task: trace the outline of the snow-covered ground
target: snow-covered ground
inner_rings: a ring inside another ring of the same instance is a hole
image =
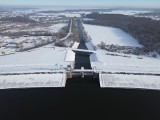
[[[156,76],[140,75],[131,75],[115,74],[100,74],[100,83],[101,87],[106,88],[122,88],[131,89],[133,88],[150,89],[160,90],[160,76]]]
[[[130,55],[126,55],[122,53],[116,53],[116,54],[120,56],[116,56],[112,55],[111,54],[115,54],[113,53],[111,53],[104,50],[98,49],[97,52],[96,57],[97,55],[97,61],[99,62],[94,62],[92,63],[92,67],[94,67],[94,65],[97,69],[102,70],[106,72],[118,72],[135,73],[155,73],[159,74],[160,72],[160,62],[159,58],[155,58],[144,56],[139,56],[128,54]],[[110,55],[109,54],[106,53],[110,53]],[[126,57],[123,56],[125,55]]]
[[[100,72],[100,81],[101,87],[126,88],[132,88],[153,89],[160,89],[160,76],[153,75],[155,74],[159,74],[160,72],[160,62],[159,57],[157,58],[150,57],[143,55],[135,56],[137,55],[120,53],[105,51],[107,50],[103,50],[98,47],[95,53],[90,56],[91,66],[95,71]],[[102,40],[103,41],[107,44],[123,45],[124,46],[142,47],[136,40],[126,33],[118,29],[107,27],[98,26],[92,25],[84,25],[85,28],[88,33],[88,34],[92,39],[92,43],[95,45],[99,44]],[[139,74],[137,75],[125,75],[123,74],[122,73],[126,73]],[[140,75],[141,74],[147,74],[145,75]],[[106,74],[108,73],[113,73],[111,74]],[[122,74],[117,74],[116,73],[120,73]],[[151,75],[148,74],[153,74]]]
[[[50,44],[50,45],[45,46],[40,48],[30,50],[22,52],[15,52],[15,53],[3,56],[0,56],[0,89],[22,88],[30,88],[55,87],[65,87],[66,79],[66,70],[69,64],[73,69],[74,67],[75,57],[75,53],[71,50],[67,48],[64,48],[56,47]]]
[[[57,74],[32,74],[22,75],[18,75],[0,76],[0,89],[4,89],[17,88],[34,88],[41,87],[39,88],[46,87],[65,87],[66,79],[66,75],[64,74],[59,73]]]
[[[128,46],[138,47],[142,47],[143,46],[139,44],[137,40],[132,37],[128,34],[121,30],[117,28],[108,27],[93,25],[84,24],[85,29],[91,38],[94,45],[97,45],[101,43],[101,41],[102,41],[108,45],[114,44],[112,45]]]
[[[4,47],[1,47],[0,50],[0,56],[3,55],[7,55],[7,53],[11,53],[17,51],[26,49],[33,48],[36,46],[46,44],[44,43],[49,43],[53,41],[52,37],[50,36],[29,36],[27,37],[21,37],[14,39],[7,37],[8,38],[2,37],[1,37],[3,41],[2,43]]]
[[[47,46],[46,46],[28,51],[22,52],[17,52],[14,54],[9,55],[5,56],[0,56],[0,73],[24,73],[43,72],[51,72],[59,70],[63,72],[67,67],[67,65],[72,65],[70,66],[74,67],[74,54],[71,52],[68,53],[66,48],[62,48],[51,46],[53,45],[49,45]],[[68,62],[68,57],[69,55],[71,58]],[[67,54],[68,56],[66,56]]]
[[[101,87],[111,87],[134,88],[156,89],[160,89],[160,85],[159,76],[149,75],[131,75],[117,74],[122,72],[129,73],[133,73],[160,74],[160,66],[159,55],[158,58],[149,57],[142,55],[137,56],[132,54],[126,54],[113,52],[109,52],[98,47],[96,52],[94,51],[96,46],[102,41],[108,45],[112,45],[138,47],[142,48],[143,46],[139,44],[137,40],[130,36],[130,35],[119,29],[115,28],[84,24],[85,29],[93,41],[86,42],[86,45],[89,50],[78,50],[80,51],[93,53],[90,57],[91,65],[94,70],[101,73],[114,73],[112,74],[100,74],[100,81]],[[77,48],[80,43],[74,42],[72,48],[64,48],[56,47],[52,45],[48,45],[43,47],[22,52],[15,52],[14,49],[2,47],[0,49],[0,89],[11,88],[17,88],[40,87],[65,87],[66,77],[65,73],[68,65],[74,68],[75,57],[75,53],[72,51],[78,51]],[[25,11],[23,12],[19,11],[15,11],[12,13],[4,13],[5,16],[0,16],[4,18],[7,14],[10,17],[15,16],[19,16],[28,15],[31,13],[35,13],[30,18],[40,21],[41,17],[47,24],[47,21],[53,20],[53,23],[60,22],[60,20],[68,20],[63,16],[70,17],[81,17],[82,13],[88,14],[92,12],[73,12],[43,13],[37,13],[34,11]],[[28,28],[28,24],[21,24],[14,23],[9,25],[5,24],[3,25],[2,29],[7,27],[6,32],[17,32],[18,29],[24,32],[28,31],[32,32],[37,31],[41,31],[58,32],[64,27],[68,25],[65,23],[55,24],[49,27],[47,26],[37,26],[32,29]],[[16,43],[24,42],[24,47],[34,46],[35,43],[43,42],[52,40],[51,36],[47,37],[43,36],[31,37],[33,36],[24,37],[24,36],[17,38],[13,39],[9,37],[5,36],[0,36],[0,46]],[[114,10],[111,12],[102,12],[104,13],[115,14],[134,15],[141,13],[147,13],[151,11],[132,11]],[[67,36],[59,40],[69,42],[65,39],[72,35],[71,28],[72,24],[71,22],[70,30]],[[4,50],[5,52],[10,54],[3,56]],[[93,20],[91,19],[85,19],[88,20]]]
[[[138,56],[130,54],[126,54],[113,52],[109,52],[105,50],[98,48],[96,52],[97,61],[91,62],[92,68],[94,68],[105,71],[106,72],[122,72],[141,73],[160,73],[160,63],[159,58],[155,58],[151,57],[143,56],[142,55]],[[92,39],[92,43],[95,45],[99,44],[102,41],[106,43],[108,45],[114,44],[115,45],[130,46],[137,47],[141,47],[143,46],[139,44],[136,39],[135,39],[128,34],[119,29],[109,27],[105,27],[92,25],[84,25],[85,29],[88,33],[89,35]]]

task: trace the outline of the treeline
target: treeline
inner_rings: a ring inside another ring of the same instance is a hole
[[[85,23],[89,24],[100,25],[114,27],[119,28],[123,30],[131,35],[138,40],[140,41],[138,42],[146,47],[146,51],[157,51],[160,55],[160,21],[156,21],[149,18],[139,17],[130,16],[118,14],[106,14],[92,13],[85,16],[88,18],[95,19],[92,21],[86,21]]]
[[[28,23],[36,23],[36,21],[24,16],[25,17],[21,16],[18,16],[14,17],[9,17],[1,18],[0,21],[6,21],[15,22]]]

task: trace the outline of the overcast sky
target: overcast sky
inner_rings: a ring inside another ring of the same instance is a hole
[[[111,6],[115,7],[119,6],[136,7],[160,7],[160,0],[0,0],[0,5],[26,5],[24,6],[31,5],[36,6],[40,5],[43,6],[41,5],[48,6],[46,5],[53,6],[57,6],[55,5],[62,6]]]

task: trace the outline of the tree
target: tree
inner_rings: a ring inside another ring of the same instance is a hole
[[[152,56],[152,57],[157,58],[157,54],[154,53]]]
[[[101,49],[105,49],[106,45],[103,41],[101,41],[100,46]]]

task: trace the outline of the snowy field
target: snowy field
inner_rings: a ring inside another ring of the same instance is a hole
[[[19,88],[34,88],[51,87],[65,87],[66,81],[66,75],[64,74],[29,74],[27,75],[14,75],[4,76],[0,76],[0,89],[4,89]]]
[[[116,53],[120,56],[116,56],[105,54],[108,53],[113,54],[115,53],[111,53],[104,50],[100,50],[100,48],[97,52],[96,57],[97,55],[97,61],[99,61],[95,63],[91,63],[94,68],[95,65],[97,69],[100,69],[106,72],[118,72],[141,73],[156,73],[156,74],[160,73],[160,62],[159,58],[155,58],[144,56],[129,55],[125,55],[126,57],[122,57],[124,56],[124,54]],[[96,65],[97,64],[99,65]]]
[[[0,56],[0,73],[21,73],[44,72],[52,72],[58,70],[64,71],[67,67],[67,65],[71,65],[73,68],[74,64],[75,55],[72,51],[68,52],[68,50],[64,48],[55,47],[51,45],[46,46],[28,51],[22,52],[17,52],[14,54],[9,55],[5,56]],[[71,59],[68,59],[69,58]]]
[[[111,45],[111,44],[115,45],[126,46],[141,47],[143,46],[139,44],[136,39],[135,39],[128,34],[121,30],[116,28],[108,27],[94,25],[90,25],[84,24],[85,29],[91,38],[94,45],[100,44],[101,42],[102,41],[106,43],[107,45]]]

